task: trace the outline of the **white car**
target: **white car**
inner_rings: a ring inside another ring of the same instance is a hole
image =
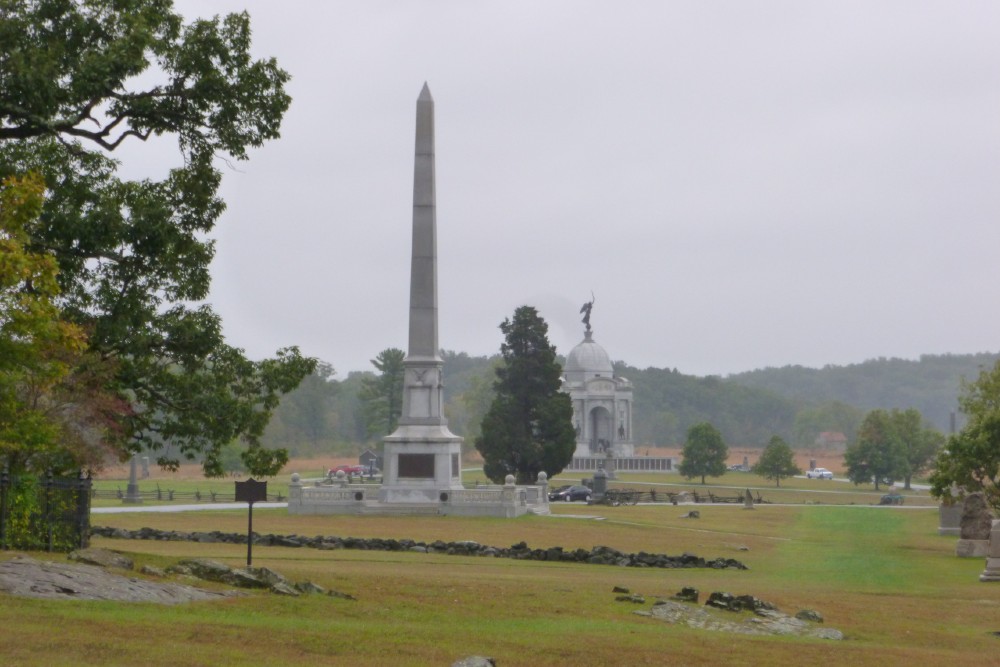
[[[807,478],[812,479],[814,478],[819,479],[833,479],[833,473],[825,468],[814,468],[806,473]]]

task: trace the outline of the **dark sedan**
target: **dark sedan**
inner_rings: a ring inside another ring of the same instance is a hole
[[[590,488],[580,485],[573,485],[571,486],[566,486],[556,489],[549,494],[549,501],[584,501],[589,502],[592,496],[592,492]]]

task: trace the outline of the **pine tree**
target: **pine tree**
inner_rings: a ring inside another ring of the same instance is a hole
[[[515,311],[513,319],[505,319],[500,328],[506,338],[501,348],[503,362],[496,370],[495,397],[482,423],[480,436],[474,442],[484,459],[484,474],[495,483],[502,483],[508,474],[514,474],[518,483],[533,483],[542,470],[552,477],[561,472],[571,460],[575,447],[575,433],[572,423],[572,407],[569,396],[561,390],[561,366],[557,363],[555,349],[547,339],[547,325],[532,306],[522,306]]]
[[[366,431],[371,438],[390,434],[395,431],[402,409],[405,352],[397,348],[387,348],[379,353],[371,362],[380,373],[376,376],[369,376],[364,379],[359,397],[363,404]]]

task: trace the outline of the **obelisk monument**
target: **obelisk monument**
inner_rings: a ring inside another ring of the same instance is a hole
[[[400,503],[441,502],[449,491],[462,489],[460,464],[462,439],[449,431],[443,412],[442,360],[439,355],[438,328],[434,122],[434,103],[426,82],[417,101],[408,350],[404,362],[404,381],[402,410],[397,429],[384,439],[385,470],[379,498],[381,502]]]

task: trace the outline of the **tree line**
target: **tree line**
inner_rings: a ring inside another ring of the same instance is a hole
[[[615,362],[615,373],[632,381],[634,392],[634,438],[637,445],[682,447],[691,426],[707,422],[717,428],[726,442],[736,445],[764,447],[775,434],[794,448],[812,448],[820,432],[842,432],[851,444],[856,442],[867,413],[873,410],[916,410],[929,425],[944,433],[950,432],[952,414],[956,412],[958,428],[966,419],[958,409],[963,379],[975,378],[983,367],[991,367],[1000,357],[994,353],[963,355],[926,355],[915,361],[878,359],[848,366],[813,369],[791,366],[723,377],[697,377],[662,368],[639,369],[622,362]],[[341,381],[325,362],[294,391],[283,398],[264,437],[265,442],[301,453],[332,451],[353,452],[362,444],[375,445],[395,427],[384,411],[391,400],[376,390],[377,385],[401,391],[402,350],[384,350],[373,357],[371,370],[351,373]],[[442,349],[445,407],[451,430],[473,443],[493,399],[496,367],[503,361],[501,355],[475,356]]]

